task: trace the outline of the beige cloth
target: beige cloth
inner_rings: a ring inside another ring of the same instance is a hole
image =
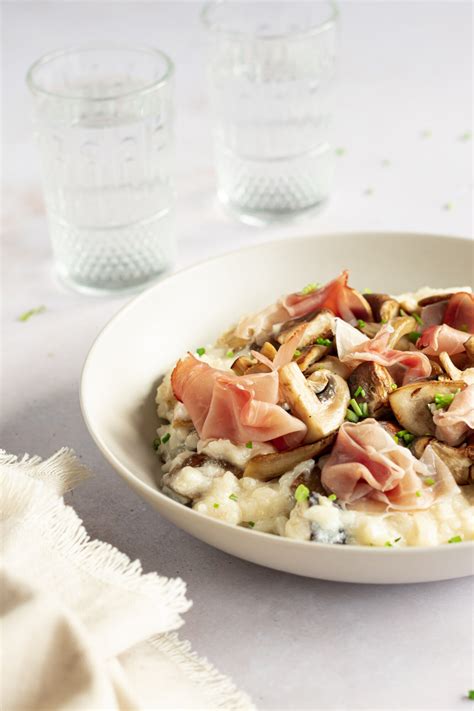
[[[89,711],[143,709],[253,709],[250,699],[205,660],[200,659],[172,632],[184,624],[181,616],[192,604],[185,596],[185,583],[179,579],[167,579],[155,573],[143,575],[139,561],[132,562],[109,544],[90,540],[76,513],[63,502],[62,495],[89,475],[69,450],[62,450],[48,460],[24,457],[21,461],[0,451],[1,503],[0,527],[2,551],[0,571],[1,659],[1,707],[3,711],[48,711],[80,709]]]

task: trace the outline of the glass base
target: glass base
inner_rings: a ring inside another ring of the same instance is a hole
[[[319,201],[309,206],[294,210],[277,211],[261,210],[250,210],[232,202],[225,193],[218,192],[218,198],[220,203],[229,215],[245,224],[258,227],[276,224],[282,224],[297,221],[301,221],[318,215],[328,204],[329,198],[325,197]]]
[[[82,283],[75,281],[66,274],[62,272],[60,268],[56,267],[55,271],[55,275],[61,285],[70,291],[90,296],[114,296],[119,297],[136,294],[151,286],[167,275],[172,271],[172,264],[160,271],[148,277],[147,279],[138,281],[134,283],[113,285],[95,286]]]

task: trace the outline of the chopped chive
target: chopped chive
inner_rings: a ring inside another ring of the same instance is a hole
[[[338,156],[342,156],[346,153],[346,149],[342,147],[339,147],[335,149],[335,154]]]
[[[416,491],[415,494],[417,497],[421,497],[422,495],[420,491]]]
[[[332,342],[331,340],[326,338],[318,337],[315,342],[317,344],[323,346],[329,346],[333,343]]]
[[[32,316],[40,314],[46,311],[46,307],[44,306],[45,305],[34,308],[33,308],[23,313],[18,317],[18,321],[23,322],[25,322],[29,320]]]
[[[234,357],[234,351],[232,350],[228,350],[226,354],[227,359],[228,358],[230,358]]]
[[[411,332],[410,332],[407,337],[412,343],[416,344],[416,343],[421,336],[422,335],[421,332],[415,331]]]
[[[297,358],[301,356],[301,351],[298,349],[296,349],[293,356],[295,358]]]
[[[474,690],[469,690],[468,693],[468,697],[470,700],[474,700]]]
[[[462,538],[461,535],[458,535],[454,536],[448,540],[448,543],[457,543],[462,542]]]
[[[398,443],[399,445],[399,439],[397,435],[393,435],[393,438],[397,445]]]
[[[206,351],[207,350],[203,347],[200,347],[196,349],[196,353],[200,356],[204,355]]]
[[[253,443],[252,441],[248,441],[245,446],[247,447],[245,448],[252,449],[253,447]]]
[[[337,497],[335,493],[331,493],[327,498],[331,501],[333,502],[337,500]]]
[[[255,526],[255,522],[251,521],[248,521],[247,523],[250,528],[253,528]]]
[[[229,499],[236,502],[237,500],[238,502],[238,498],[236,494],[232,493],[233,494],[229,495]]]
[[[305,286],[300,292],[300,295],[307,295],[317,290],[320,286],[320,284],[315,282],[316,283],[310,283]]]
[[[395,539],[394,540],[395,543],[399,542],[401,540],[401,536],[400,536]]]
[[[392,383],[391,385],[391,389],[394,390],[396,390],[398,386],[396,385],[398,384]]]
[[[368,417],[369,415],[368,408],[368,404],[364,402],[365,403],[360,403],[360,408],[362,412],[363,417]]]
[[[386,319],[381,319],[380,323],[383,324],[383,325],[388,323],[388,320]]]
[[[362,293],[365,294],[371,294],[373,293],[371,289],[369,288],[364,288]]]
[[[429,477],[424,480],[424,484],[427,486],[431,486],[435,484],[435,480],[433,478]]]
[[[219,503],[214,503],[213,506],[214,509],[218,509],[219,507]]]
[[[358,319],[357,324],[358,328],[361,329],[365,328],[366,326],[366,322],[364,320],[360,319]]]
[[[154,450],[157,451],[161,443],[161,441],[160,437],[156,437],[153,441],[152,445]]]
[[[347,409],[345,417],[346,419],[347,420],[351,422],[356,423],[359,421],[359,417],[352,411],[353,410]]]
[[[390,541],[386,541],[384,545],[386,547],[393,547],[391,542]]]
[[[167,433],[162,437],[161,442],[162,444],[166,444],[170,439],[171,435],[170,433]]]
[[[360,406],[354,398],[352,398],[349,402],[350,405],[358,417],[362,417],[363,416],[363,412]]]
[[[360,396],[365,397],[366,395],[366,393],[364,389],[359,385],[354,393],[354,398],[356,398]]]
[[[406,316],[408,315],[404,309],[400,308],[399,311],[401,316]]]
[[[423,321],[420,316],[420,315],[414,312],[411,314],[412,316],[418,324],[418,325],[423,326]]]
[[[450,406],[456,394],[450,393],[446,394],[436,393],[434,397],[434,401],[436,405],[436,409],[441,409]]]
[[[302,502],[308,499],[310,494],[310,491],[308,487],[303,484],[301,484],[296,488],[294,496],[297,502]]]

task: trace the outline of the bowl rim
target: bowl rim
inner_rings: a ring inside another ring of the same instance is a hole
[[[331,550],[336,555],[346,555],[349,551],[354,555],[392,555],[416,556],[428,553],[439,555],[451,555],[452,547],[447,544],[399,547],[369,546],[354,544],[337,545],[292,539],[232,524],[222,520],[213,518],[173,500],[158,489],[144,482],[117,458],[108,447],[95,429],[88,412],[87,399],[87,389],[88,374],[92,367],[95,352],[106,335],[129,310],[133,310],[143,300],[147,299],[152,291],[158,290],[179,275],[193,272],[208,264],[226,260],[243,253],[250,253],[265,249],[271,250],[276,245],[302,243],[325,238],[335,239],[371,237],[377,236],[383,239],[387,236],[403,240],[422,239],[435,239],[462,242],[472,241],[471,237],[431,233],[398,231],[394,230],[357,230],[359,231],[327,232],[315,235],[306,235],[261,242],[253,245],[230,251],[205,259],[166,275],[122,306],[106,323],[94,339],[87,354],[81,371],[79,396],[81,412],[89,433],[104,457],[129,485],[138,490],[144,495],[159,501],[166,507],[191,518],[207,522],[210,528],[215,527],[233,531],[235,536],[260,536],[269,541],[273,539],[277,545],[291,549],[304,547],[315,551],[314,556],[320,549]],[[474,541],[463,541],[455,547],[474,548]]]

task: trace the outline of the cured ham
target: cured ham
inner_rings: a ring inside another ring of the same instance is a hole
[[[444,323],[456,329],[472,334],[474,334],[474,295],[466,292],[459,292],[452,295],[448,303],[444,316]]]
[[[368,339],[360,343],[344,353],[340,358],[343,362],[354,366],[363,361],[371,361],[387,368],[398,385],[408,383],[419,378],[425,378],[431,374],[432,367],[428,358],[425,354],[417,351],[400,351],[387,347],[393,328],[389,325],[384,325],[373,339]]]
[[[359,319],[372,320],[372,310],[365,298],[358,292],[347,285],[349,273],[346,269],[335,279],[329,282],[324,286],[306,291],[292,293],[272,305],[261,311],[241,319],[233,332],[233,336],[244,342],[255,340],[259,341],[271,334],[273,327],[286,322],[292,319],[304,317],[314,312],[324,309],[329,309],[337,316],[351,323],[355,323]]]
[[[447,298],[446,300],[438,301],[422,307],[420,315],[421,320],[423,323],[424,329],[434,325],[442,325],[444,316],[448,303]]]
[[[468,385],[468,387],[456,394],[449,407],[445,410],[439,410],[434,413],[433,420],[436,426],[436,438],[452,446],[458,446],[474,428],[474,383]]]
[[[350,505],[363,501],[374,501],[384,504],[387,509],[404,510],[426,509],[439,497],[456,491],[457,487],[447,467],[433,451],[428,451],[424,460],[417,460],[407,448],[396,443],[393,437],[375,419],[367,419],[358,424],[344,423],[340,428],[333,450],[322,468],[321,481],[326,490],[335,494],[341,504]],[[428,487],[424,482],[425,478],[435,481]]]
[[[465,331],[461,331],[444,324],[442,325],[435,325],[425,329],[416,344],[417,348],[427,355],[433,356],[445,352],[452,356],[464,352],[465,348],[464,344],[468,340],[469,336]]]
[[[171,378],[172,389],[176,398],[184,404],[199,435],[203,439],[217,438],[226,439],[239,443],[256,442],[266,442],[283,436],[288,446],[297,446],[303,439],[306,433],[306,425],[278,405],[279,384],[277,371],[246,376],[237,376],[212,367],[190,355],[179,361],[173,371]]]

